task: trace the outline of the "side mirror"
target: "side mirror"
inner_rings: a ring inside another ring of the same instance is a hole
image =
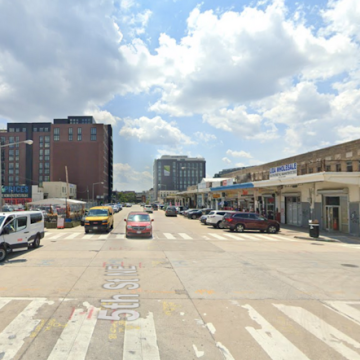
[[[152,223],[154,220],[155,219],[151,219]]]
[[[128,220],[124,219],[125,222]]]
[[[1,232],[1,235],[5,235],[9,234],[9,229],[6,227],[4,227]]]

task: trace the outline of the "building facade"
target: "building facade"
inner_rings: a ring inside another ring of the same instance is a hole
[[[155,159],[153,167],[153,182],[154,196],[157,201],[161,201],[160,196],[160,191],[170,192],[179,191],[184,191],[190,186],[198,184],[205,176],[206,172],[206,160],[203,158],[190,158],[184,155],[173,156],[171,155],[164,155],[159,159]]]
[[[110,202],[113,183],[113,150],[112,129],[111,125],[97,124],[92,116],[70,116],[65,119],[54,119],[53,123],[8,123],[6,131],[0,132],[1,144],[15,143],[27,140],[33,140],[33,145],[29,146],[21,144],[1,148],[2,174],[2,184],[11,188],[20,185],[27,186],[30,190],[32,185],[42,186],[43,182],[56,181],[68,182],[77,185],[77,197],[84,200],[93,199],[103,202]],[[32,197],[29,192],[27,199]]]

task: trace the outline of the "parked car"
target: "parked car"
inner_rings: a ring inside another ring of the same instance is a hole
[[[235,213],[225,215],[223,221],[223,227],[227,228],[231,231],[243,232],[245,230],[258,230],[262,232],[277,233],[280,229],[280,223],[274,220],[270,220],[256,213],[237,212]]]
[[[220,228],[222,229],[224,225],[222,222],[224,215],[228,213],[234,213],[234,211],[222,210],[213,210],[215,211],[211,211],[208,215],[206,222],[207,225],[211,225],[215,228]]]
[[[158,205],[156,204],[151,204],[152,207],[154,211],[157,211],[158,209]]]
[[[182,215],[186,217],[187,217],[187,214],[192,211],[196,210],[198,209],[190,208],[192,209],[188,209],[182,212]]]
[[[84,226],[86,215],[87,217],[88,211],[87,209],[86,209],[84,214],[81,219],[80,224],[81,222],[81,226]]]
[[[129,212],[127,219],[123,219],[126,223],[126,237],[138,236],[141,237],[145,236],[146,237],[152,237],[152,222],[155,220],[150,218],[149,214],[145,212]]]
[[[197,219],[201,217],[203,215],[202,210],[198,209],[199,210],[194,210],[187,213],[187,217],[190,219]]]
[[[145,212],[149,213],[153,213],[153,209],[151,205],[145,205],[144,210]]]
[[[175,216],[176,218],[177,214],[177,210],[175,206],[168,206],[165,212],[165,216]]]
[[[207,224],[206,220],[207,222],[208,214],[204,215],[202,215],[199,219],[202,224],[206,225]]]

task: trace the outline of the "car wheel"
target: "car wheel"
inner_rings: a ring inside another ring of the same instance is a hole
[[[85,233],[88,234],[89,232],[90,231],[85,229]]]
[[[278,232],[278,230],[276,226],[274,225],[270,225],[267,230],[269,234],[270,233],[271,233],[273,234]]]
[[[220,220],[217,224],[217,228],[219,229],[223,229],[224,228],[222,223]]]
[[[245,225],[239,224],[236,226],[236,231],[239,232],[244,232],[245,227],[243,226]]]
[[[192,215],[192,219],[196,219],[196,215]]]
[[[7,250],[5,248],[1,247],[0,250],[0,262],[6,261],[5,260],[7,257]]]
[[[40,245],[40,239],[39,235],[37,235],[34,240],[32,244],[32,246],[34,249],[39,247]]]

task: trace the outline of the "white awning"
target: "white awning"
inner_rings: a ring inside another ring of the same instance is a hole
[[[60,198],[51,198],[49,199],[45,199],[32,202],[28,203],[30,205],[65,205],[66,203],[70,205],[83,205],[87,203],[82,201],[77,200]]]

